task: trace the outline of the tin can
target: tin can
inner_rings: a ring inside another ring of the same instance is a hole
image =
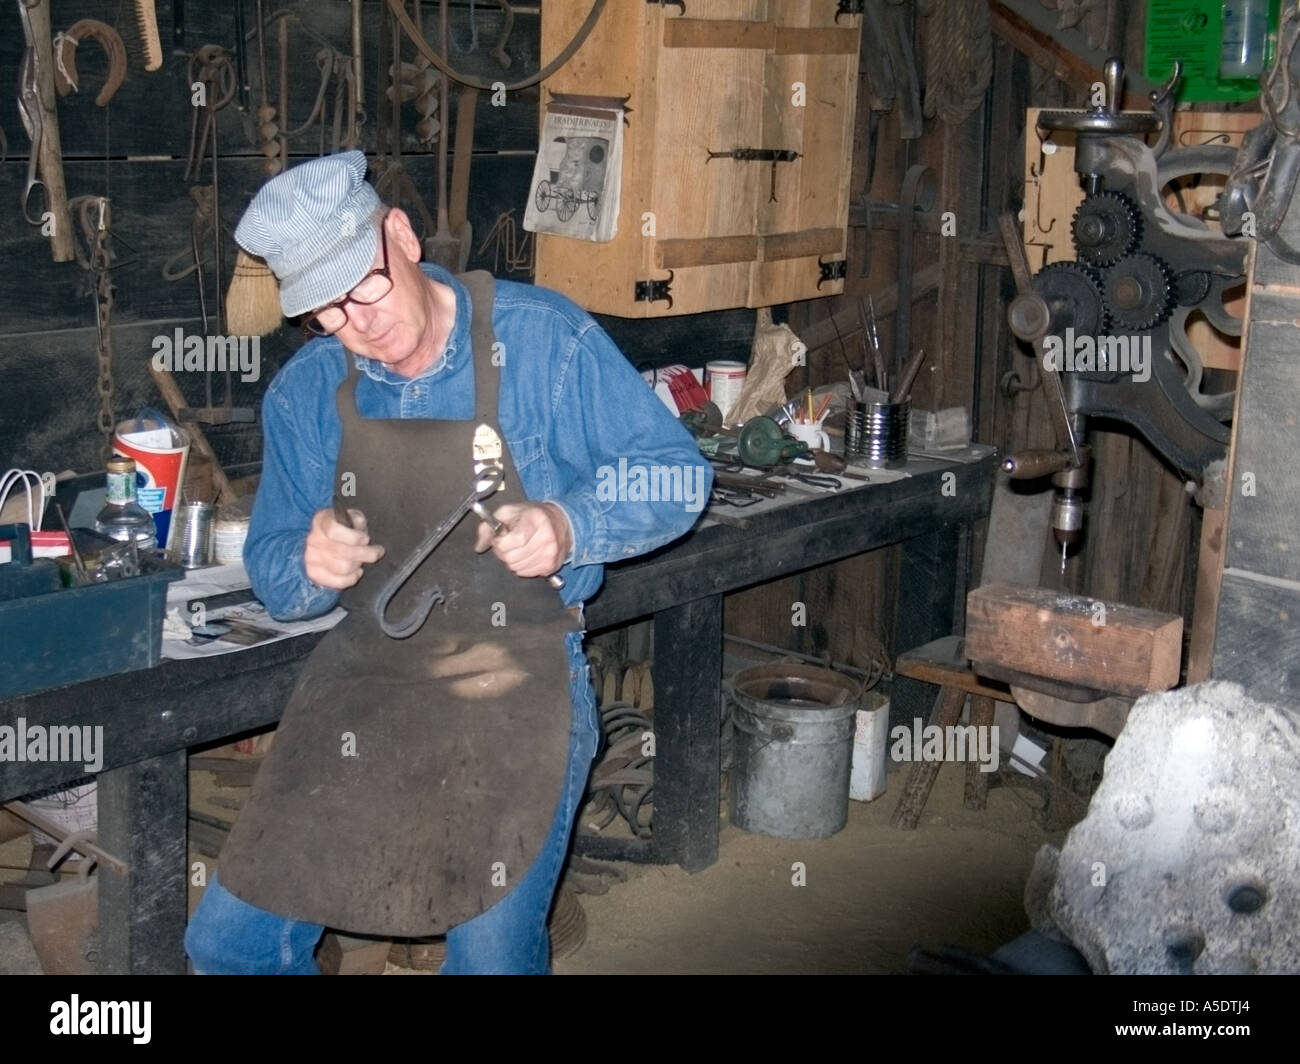
[[[188,502],[180,509],[180,523],[173,540],[172,552],[176,561],[186,569],[198,568],[210,564],[212,559],[212,537],[214,507],[210,502]]]

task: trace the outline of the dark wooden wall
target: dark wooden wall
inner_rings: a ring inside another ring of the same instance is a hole
[[[913,392],[913,405],[926,409],[966,406],[975,439],[1007,451],[1057,446],[1042,388],[1007,395],[999,385],[1009,371],[1033,382],[1030,350],[1011,336],[1004,313],[1015,291],[996,223],[1001,211],[1018,211],[1024,202],[1025,109],[1031,106],[1081,108],[1100,71],[1089,57],[1069,56],[1043,39],[1011,33],[993,0],[993,72],[983,104],[958,125],[927,117],[919,140],[899,140],[897,110],[885,116],[878,133],[878,156],[868,198],[876,207],[870,245],[860,228],[851,240],[846,294],[792,306],[789,319],[798,333],[824,335],[828,315],[855,317],[852,305],[860,294],[875,293],[877,301],[898,279],[897,204],[902,176],[912,162],[928,163],[939,192],[933,210],[918,219],[914,268],[939,267],[939,287],[918,300],[912,313],[912,346],[925,346],[931,357]],[[1095,456],[1082,545],[1070,561],[1066,584],[1071,590],[1191,617],[1200,516],[1179,478],[1133,431],[1120,424],[1093,421],[1088,434]],[[726,607],[728,632],[865,668],[878,645],[892,646],[897,618],[924,589],[899,587],[897,547],[731,596]],[[1144,4],[1111,4],[1097,56],[1122,55],[1130,71],[1140,70]],[[846,337],[844,355],[837,341],[812,350],[804,379],[788,378],[791,391],[845,378],[845,358],[857,360],[856,337]],[[858,130],[852,185],[857,197],[866,187],[869,99],[866,77],[859,79]],[[965,546],[971,586],[977,585],[985,546],[981,527]],[[956,237],[939,235],[940,213],[956,214]],[[893,320],[885,315],[880,329],[885,350],[892,351]],[[808,624],[792,625],[792,603],[804,602]],[[993,550],[1038,551],[1044,544],[1006,543]],[[1132,109],[1147,105],[1136,92],[1125,101]],[[1044,564],[1044,580],[1056,579],[1051,565]]]
[[[94,41],[83,42],[76,59],[84,90],[58,100],[68,195],[108,195],[113,215],[115,308],[113,337],[116,417],[132,416],[142,403],[162,404],[147,371],[152,338],[181,326],[193,332],[202,329],[195,277],[169,284],[160,277],[164,261],[188,247],[192,208],[184,173],[193,117],[187,55],[208,42],[236,50],[235,4],[228,0],[187,0],[182,51],[173,48],[172,4],[157,3],[164,69],[145,74],[131,4],[112,0],[52,0],[55,31],[81,18],[96,18],[120,30],[130,55],[127,81],[106,109],[93,103],[107,66]],[[0,124],[9,150],[0,172],[0,465],[91,471],[99,466],[95,347],[95,305],[88,274],[74,263],[54,263],[39,230],[24,223],[19,208],[30,144],[12,103],[0,108]],[[539,91],[536,87],[509,94],[502,108],[481,97],[477,110],[469,208],[475,239],[469,267],[494,269],[493,248],[478,249],[500,213],[512,210],[520,223],[536,148]],[[747,358],[755,313],[742,309],[657,323],[601,319],[633,363],[702,362],[715,357]],[[232,230],[251,196],[264,179],[255,126],[258,86],[256,49],[248,47],[252,95],[249,109],[225,108],[218,117],[220,210],[226,238],[224,292],[235,257]],[[503,26],[496,4],[476,3],[477,50],[459,55],[471,40],[470,5],[459,0],[450,8],[453,62],[471,76],[510,82],[538,68],[539,6],[520,6],[506,50],[513,61],[505,72],[489,54]],[[315,58],[319,46],[295,26],[290,32],[290,127],[301,125],[311,110],[319,82]],[[267,0],[266,13],[288,8],[343,53],[351,49],[348,0]],[[435,161],[415,137],[416,109],[409,103],[402,108],[402,160],[431,211],[437,207]],[[362,145],[370,156],[376,151],[376,80],[380,0],[366,0],[364,11],[366,121]],[[255,407],[275,370],[302,342],[298,331],[287,327],[262,342],[262,379],[234,387],[235,404]],[[256,424],[208,429],[219,459],[237,470],[260,459],[261,433]],[[24,39],[13,4],[0,11],[0,85],[16,86]],[[320,153],[320,133],[312,129],[291,141],[291,163]],[[204,403],[202,374],[185,373],[178,380],[192,406]],[[278,104],[278,46],[273,32],[267,38],[272,104]],[[436,28],[436,1],[422,3],[426,33]],[[213,313],[216,280],[211,265],[206,276],[209,313]],[[508,272],[501,260],[496,275],[527,281],[527,271]],[[255,22],[253,0],[241,0],[250,32]],[[210,155],[196,183],[212,183]],[[415,49],[404,42],[402,58],[412,62]],[[451,103],[453,138],[456,90]]]

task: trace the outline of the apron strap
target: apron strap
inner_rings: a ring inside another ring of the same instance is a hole
[[[472,350],[475,369],[475,424],[489,424],[500,435],[498,423],[500,372],[493,372],[493,357],[496,340],[492,320],[495,290],[495,278],[486,270],[475,270],[456,276],[468,290],[472,306],[471,327]]]

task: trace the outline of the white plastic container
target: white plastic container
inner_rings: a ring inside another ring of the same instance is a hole
[[[1225,0],[1222,7],[1222,31],[1219,75],[1224,79],[1257,78],[1263,71],[1266,55],[1269,7],[1269,0]]]
[[[890,699],[881,693],[870,691],[863,695],[864,708],[856,713],[850,780],[850,798],[857,801],[871,801],[883,794],[886,788],[886,780]]]

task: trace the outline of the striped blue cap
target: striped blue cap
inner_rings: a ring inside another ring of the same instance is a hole
[[[262,257],[279,280],[280,307],[287,318],[318,309],[342,297],[371,270],[379,240],[376,210],[381,203],[372,186],[365,181],[366,157],[359,150],[316,158],[291,168],[266,182],[254,197],[235,231],[236,242],[251,254]]]

